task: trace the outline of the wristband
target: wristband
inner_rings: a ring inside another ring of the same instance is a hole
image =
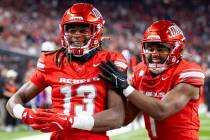
[[[74,121],[72,125],[72,128],[75,128],[83,130],[88,130],[88,131],[92,130],[92,129],[94,125],[94,118],[92,116],[88,115],[84,115],[84,116],[81,115],[79,116],[74,117]]]
[[[21,119],[22,119],[22,115],[25,109],[21,104],[16,104],[13,108],[13,113],[16,118]]]
[[[124,88],[123,93],[125,97],[128,97],[131,93],[132,95],[132,92],[136,89],[134,88],[130,85],[125,89]]]

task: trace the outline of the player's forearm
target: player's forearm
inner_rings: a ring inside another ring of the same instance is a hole
[[[119,128],[123,125],[124,119],[124,112],[119,111],[119,110],[110,109],[102,112],[97,113],[94,115],[93,116],[95,120],[94,126],[92,130],[94,132],[101,132],[113,129]]]
[[[83,116],[85,115],[80,115],[75,117],[74,120],[74,124],[73,122],[72,128],[74,128],[91,131],[96,132],[104,132],[108,130],[118,128],[122,126],[124,121],[125,115],[125,98],[124,98],[115,92],[111,90],[109,90],[109,92],[107,95],[107,109],[96,113],[92,115],[94,116],[89,115]]]
[[[101,112],[99,112],[97,113],[92,116],[90,115],[83,115],[75,116],[73,119],[72,129],[73,128],[78,128],[76,129],[86,130],[94,132],[105,132],[105,131],[121,127],[123,123],[124,119],[124,112],[120,112],[118,109],[118,111],[112,108]]]
[[[107,110],[102,111],[95,114],[93,116],[95,120],[94,126],[92,130],[92,131],[97,132],[101,132],[117,128],[121,127],[123,124],[125,116],[125,98],[124,98],[118,94],[114,91],[113,90],[109,90],[108,92],[107,103]]]
[[[23,103],[20,97],[16,95],[13,95],[8,101],[6,107],[7,110],[11,116],[15,117],[13,113],[13,109],[15,105],[19,104],[23,104]]]
[[[165,118],[166,116],[167,109],[165,105],[161,102],[162,101],[154,98],[149,97],[145,95],[140,91],[134,90],[136,91],[132,91],[134,92],[128,96],[128,100],[132,102],[135,106],[144,112],[151,116],[155,119],[157,120],[161,120]]]
[[[41,90],[36,87],[32,82],[29,81],[27,82],[23,85],[21,87],[9,100],[6,107],[8,111],[11,115],[12,116],[14,116],[13,109],[14,111],[13,107],[14,109],[15,105],[20,104],[22,105],[26,103],[36,96],[36,95],[40,93]]]
[[[125,114],[125,120],[123,126],[125,126],[132,122],[136,117],[137,115],[141,113],[142,114],[141,112],[143,111],[140,110],[130,102],[128,101],[126,105]]]

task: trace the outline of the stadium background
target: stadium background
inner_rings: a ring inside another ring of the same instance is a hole
[[[206,105],[210,101],[209,97],[210,54],[210,1],[206,0],[184,0],[180,1],[172,0],[91,0],[20,0],[0,0],[0,70],[1,74],[0,79],[0,104],[1,108],[0,123],[0,139],[6,140],[8,135],[4,132],[14,132],[14,138],[26,135],[30,135],[38,132],[27,132],[31,129],[23,125],[18,125],[22,122],[16,121],[8,122],[8,118],[4,109],[5,103],[8,99],[22,83],[29,79],[35,68],[37,59],[40,54],[44,42],[51,42],[51,47],[55,46],[59,47],[59,25],[62,15],[66,9],[74,3],[79,2],[85,2],[92,3],[102,14],[105,20],[105,37],[103,43],[104,49],[112,50],[120,52],[124,55],[129,62],[135,58],[131,56],[139,55],[140,41],[145,30],[145,28],[153,22],[159,19],[168,19],[177,23],[184,32],[187,39],[187,50],[184,54],[184,57],[202,65],[206,72],[206,81],[205,94],[209,96],[204,96],[200,106],[201,117],[201,130],[203,130],[201,140],[210,140],[210,122],[209,118],[210,114]],[[38,97],[28,104],[28,106],[35,107],[49,107],[51,103],[49,97],[49,89],[47,89]],[[136,120],[135,124],[130,125],[129,129],[124,130],[127,131],[137,129],[137,131],[125,134],[130,137],[128,138],[132,139],[133,135],[139,138],[146,135],[144,129],[138,130],[142,127]],[[115,136],[112,140],[122,139],[122,136]],[[132,69],[129,69],[129,74],[132,74]],[[132,61],[131,66],[135,65]],[[5,84],[1,83],[5,80]],[[2,138],[5,134],[6,138]]]

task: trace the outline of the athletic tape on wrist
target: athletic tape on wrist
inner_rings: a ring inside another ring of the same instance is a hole
[[[81,116],[77,116],[74,118],[74,122],[72,126],[74,128],[85,130],[89,130],[88,131],[92,130],[92,129],[94,125],[94,118],[92,116],[88,115],[83,115],[85,116],[79,115]]]
[[[21,119],[22,119],[22,113],[24,112],[25,108],[20,104],[16,104],[13,108],[13,113],[16,118]]]
[[[135,89],[130,85],[125,89],[124,88],[123,93],[125,97],[128,97]]]

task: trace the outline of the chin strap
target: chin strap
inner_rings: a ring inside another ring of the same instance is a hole
[[[72,58],[77,61],[84,62],[88,61],[89,59],[97,53],[98,49],[96,48],[93,50],[92,50],[88,53],[80,57],[76,57],[72,55]]]
[[[164,64],[149,64],[149,66],[148,66],[150,71],[155,74],[159,74],[168,69],[168,66]]]
[[[149,68],[151,72],[155,74],[159,74],[168,69],[169,68],[163,67],[161,68]]]

